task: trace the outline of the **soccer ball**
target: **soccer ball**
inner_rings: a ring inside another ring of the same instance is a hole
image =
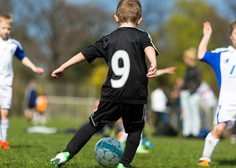
[[[106,137],[101,139],[96,143],[94,151],[95,155],[95,157],[96,161],[101,165],[105,167],[116,166],[119,162],[123,154],[123,148],[121,144],[117,139],[110,137]]]

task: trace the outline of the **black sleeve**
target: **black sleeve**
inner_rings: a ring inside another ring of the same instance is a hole
[[[151,46],[155,49],[156,53],[156,55],[159,55],[159,51],[157,50],[155,46],[152,42],[152,40],[150,34],[148,32],[144,31],[141,36],[140,38],[140,42],[142,46],[143,50],[144,49],[149,46]]]
[[[92,45],[88,47],[88,48],[83,51],[82,52],[82,53],[87,61],[90,63],[95,59],[99,57],[106,58],[106,50],[107,46],[103,43],[105,42],[104,38],[102,38],[96,42]]]

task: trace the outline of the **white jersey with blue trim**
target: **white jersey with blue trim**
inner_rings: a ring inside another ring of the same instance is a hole
[[[3,40],[0,36],[0,85],[7,85],[11,86],[13,82],[13,75],[14,77],[13,70],[13,56],[15,56],[20,60],[22,60],[25,56],[25,54],[19,42],[11,38],[7,39],[9,40]]]
[[[219,105],[230,105],[228,106],[236,105],[236,50],[231,46],[227,47],[229,48],[221,48],[211,51],[206,52],[204,56],[201,60],[202,61],[207,62],[214,70],[216,74],[218,84],[219,88]]]

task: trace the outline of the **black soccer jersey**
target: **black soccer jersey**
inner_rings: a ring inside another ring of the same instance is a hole
[[[135,104],[146,104],[148,91],[147,92],[148,78],[146,77],[147,71],[147,66],[145,60],[145,56],[144,49],[149,46],[153,46],[155,48],[148,33],[139,29],[131,27],[121,27],[105,36],[104,36],[94,44],[86,49],[82,53],[90,64],[96,57],[101,57],[105,59],[109,67],[106,81],[105,82],[102,87],[101,94],[101,101],[116,102],[128,103]],[[158,55],[158,51],[156,50],[156,51]]]

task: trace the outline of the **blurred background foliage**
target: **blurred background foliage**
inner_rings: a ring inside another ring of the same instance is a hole
[[[61,64],[77,53],[93,43],[103,35],[109,33],[117,26],[113,19],[113,15],[115,11],[118,0],[109,1],[107,0],[99,0],[95,2],[90,0],[39,0],[24,0],[20,1],[16,0],[0,0],[0,11],[10,12],[13,13],[14,21],[12,32],[12,37],[20,41],[28,57],[36,64],[44,68],[46,72],[41,76],[36,76],[19,62],[15,58],[14,65],[15,76],[14,83],[14,109],[14,113],[21,115],[22,113],[21,106],[25,88],[31,78],[35,78],[42,84],[41,89],[44,88],[43,84],[47,83],[66,85],[66,83],[72,83],[78,87],[85,85],[93,85],[96,91],[93,96],[98,97],[99,95],[101,86],[106,77],[106,65],[104,60],[97,60],[90,65],[86,62],[74,67],[65,73],[63,79],[56,81],[50,77],[51,72]],[[158,68],[164,68],[168,66],[177,66],[177,71],[175,75],[168,75],[150,80],[149,90],[152,90],[157,87],[159,83],[172,87],[176,78],[180,76],[184,76],[185,70],[185,66],[182,60],[182,54],[185,49],[189,47],[195,47],[197,48],[202,36],[202,26],[204,21],[208,20],[212,23],[213,29],[213,34],[208,49],[212,49],[229,45],[228,23],[236,18],[236,1],[227,0],[223,1],[219,0],[200,0],[196,1],[192,0],[167,0],[163,1],[151,0],[141,0],[143,7],[143,21],[139,28],[147,30],[151,34],[154,43],[160,52],[160,56],[158,56]],[[203,74],[203,79],[209,83],[217,93],[217,88],[216,81],[212,70],[205,64],[199,63]],[[57,95],[57,90],[53,93],[50,91],[46,91],[52,95]]]

